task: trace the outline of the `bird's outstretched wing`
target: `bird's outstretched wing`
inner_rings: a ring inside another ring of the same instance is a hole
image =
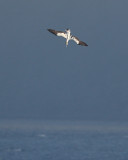
[[[75,41],[78,45],[87,46],[88,46],[85,42],[81,41],[76,37],[75,36],[71,36],[71,39]]]
[[[61,36],[62,37],[67,38],[67,36],[65,32],[53,30],[54,29],[48,29],[48,31],[57,36]]]

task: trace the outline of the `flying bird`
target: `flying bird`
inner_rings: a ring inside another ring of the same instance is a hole
[[[71,35],[71,33],[70,29],[66,29],[65,32],[53,30],[54,29],[48,29],[48,31],[57,36],[60,36],[66,38],[66,48],[68,45],[69,40],[73,40],[74,41],[79,45],[84,46],[88,46],[85,42],[81,41],[76,37]]]

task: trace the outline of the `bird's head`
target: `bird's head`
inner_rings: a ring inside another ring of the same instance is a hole
[[[67,32],[71,32],[70,29],[66,29],[65,31]]]

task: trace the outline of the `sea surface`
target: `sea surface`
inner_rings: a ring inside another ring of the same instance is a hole
[[[114,123],[108,122],[110,123],[101,122],[67,121],[43,121],[37,120],[39,121],[27,120],[0,120],[0,160],[128,160],[128,123],[117,123],[119,122]]]

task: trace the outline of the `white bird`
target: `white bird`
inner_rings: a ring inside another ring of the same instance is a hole
[[[70,29],[66,29],[65,31],[67,32],[57,31],[52,29],[48,29],[48,31],[57,36],[60,36],[66,38],[66,48],[68,45],[68,41],[70,40],[74,40],[78,45],[87,46],[88,46],[85,42],[81,41],[76,37],[71,35],[71,33]]]

